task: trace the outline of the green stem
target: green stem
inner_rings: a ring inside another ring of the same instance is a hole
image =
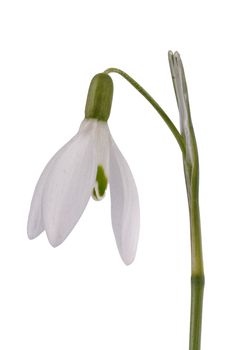
[[[189,350],[199,350],[201,347],[201,337],[202,315],[203,298],[204,286],[204,273],[202,253],[201,233],[200,220],[198,199],[192,199],[190,205],[190,213],[191,235],[191,242],[192,264],[191,289],[191,302],[190,325],[190,329]]]
[[[190,324],[190,329],[189,350],[200,350],[201,338],[202,307],[203,303],[204,279],[204,273],[202,253],[201,231],[199,207],[198,193],[199,191],[199,174],[198,153],[195,136],[191,120],[191,115],[189,115],[189,122],[185,127],[188,131],[188,135],[180,134],[174,124],[163,110],[147,91],[125,72],[116,68],[109,68],[104,73],[108,74],[112,72],[118,73],[123,77],[147,99],[160,115],[175,137],[179,145],[183,155],[183,160],[187,194],[189,207],[191,246],[191,264],[192,268],[191,279],[191,301]]]
[[[204,286],[204,277],[199,277],[195,276],[197,277],[192,277],[191,282],[191,305],[190,330],[189,349],[192,350],[199,350],[201,347],[201,337],[202,315],[203,298]]]
[[[161,107],[159,105],[146,90],[131,77],[128,74],[121,70],[116,68],[110,68],[104,71],[104,73],[108,74],[113,72],[119,74],[127,80],[135,89],[141,93],[156,110],[160,115],[171,131],[176,139],[179,145],[182,152],[183,154],[185,150],[183,139],[183,138],[171,120]]]
[[[190,122],[188,127],[189,131],[189,137],[188,141],[192,150],[192,159],[190,164],[190,157],[183,157],[184,171],[186,183],[187,194],[189,207],[190,227],[191,251],[191,300],[190,323],[190,327],[189,350],[200,350],[201,346],[201,337],[202,315],[204,284],[204,271],[202,251],[201,229],[199,205],[199,168],[198,151],[194,132],[190,116]]]
[[[186,153],[183,156],[184,171],[185,177],[189,209],[190,222],[191,254],[191,303],[190,326],[189,350],[200,350],[201,342],[201,331],[202,311],[204,284],[204,273],[202,253],[201,231],[199,207],[199,169],[198,152],[196,140],[192,122],[189,102],[188,91],[184,70],[181,58],[178,52],[173,53],[169,51],[168,56],[175,94],[180,115],[181,133],[184,139]]]

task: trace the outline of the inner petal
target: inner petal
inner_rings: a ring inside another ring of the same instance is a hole
[[[109,176],[109,167],[110,145],[110,134],[108,126],[106,122],[98,121],[97,125],[96,134],[95,146],[97,163],[96,178],[95,184],[92,192],[92,196],[94,200],[99,200],[103,199],[107,188]]]

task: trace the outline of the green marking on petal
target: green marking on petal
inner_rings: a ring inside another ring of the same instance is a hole
[[[97,171],[96,181],[98,182],[98,187],[99,195],[102,196],[104,195],[107,187],[108,181],[108,180],[105,174],[104,169],[101,165],[99,165]]]
[[[102,199],[104,195],[108,184],[108,180],[106,175],[104,171],[104,169],[102,165],[98,165],[96,179],[96,186],[93,190],[92,195],[93,199],[97,200],[101,200]]]

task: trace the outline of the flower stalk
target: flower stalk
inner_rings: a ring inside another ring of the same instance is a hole
[[[178,53],[173,53],[170,51],[168,55],[172,78],[180,116],[180,128],[181,132],[179,132],[173,122],[159,105],[144,88],[125,72],[116,68],[109,68],[103,73],[118,73],[123,77],[137,90],[143,95],[159,114],[167,125],[178,143],[182,153],[187,196],[189,209],[190,227],[191,253],[191,300],[190,323],[189,350],[200,350],[201,344],[202,307],[203,303],[204,279],[204,272],[202,252],[201,231],[199,205],[199,166],[197,144],[191,118],[187,86],[183,67],[181,59]]]
[[[161,107],[147,91],[136,81],[130,76],[122,70],[115,68],[110,68],[106,70],[103,72],[107,74],[112,73],[116,73],[120,75],[130,83],[139,93],[143,95],[146,99],[155,109],[167,125],[171,131],[178,143],[183,154],[184,148],[183,139],[180,134],[173,122],[171,120],[165,112]]]

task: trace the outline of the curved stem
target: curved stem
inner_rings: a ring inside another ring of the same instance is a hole
[[[126,79],[135,89],[141,93],[156,110],[170,129],[177,141],[183,154],[184,154],[185,150],[185,148],[182,135],[179,132],[176,127],[168,116],[155,100],[152,97],[141,85],[136,82],[133,78],[123,71],[119,69],[115,68],[110,68],[104,71],[104,73],[108,74],[113,72],[117,73]]]
[[[189,107],[187,87],[182,64],[178,53],[173,54],[169,51],[169,61],[179,110],[181,117],[181,134],[177,129],[168,116],[147,91],[125,72],[116,68],[109,68],[104,73],[108,74],[113,72],[119,74],[123,77],[137,90],[141,93],[156,110],[160,115],[171,131],[176,139],[182,152],[187,193],[189,207],[191,246],[191,263],[192,267],[191,284],[191,302],[190,325],[190,329],[189,350],[200,350],[201,342],[201,333],[202,311],[204,284],[204,273],[202,252],[201,231],[198,194],[199,180],[199,170],[198,153],[196,141],[191,119],[191,116]],[[184,110],[184,102],[186,107]]]

